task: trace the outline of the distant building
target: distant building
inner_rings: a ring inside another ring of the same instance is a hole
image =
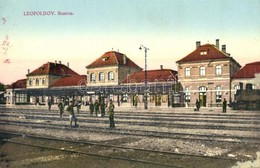
[[[26,91],[26,79],[20,79],[22,80],[18,80],[10,85],[6,88],[6,103],[7,105],[20,104],[28,104],[29,99],[28,98]],[[21,91],[24,93],[20,93],[19,95],[19,91]]]
[[[258,97],[257,99],[259,100],[255,100],[256,96],[257,93],[260,98],[260,62],[259,60],[258,62],[248,63],[237,72],[235,74],[232,78],[232,99],[235,103],[239,97],[237,96],[243,96],[248,100],[244,100],[247,101],[249,101],[249,99],[252,99],[252,103],[253,102],[257,101],[260,102],[260,100]],[[244,107],[245,109],[247,108],[248,109],[251,107]],[[250,95],[247,98],[246,97],[246,95]],[[254,91],[254,90],[258,90],[259,91]]]
[[[33,71],[31,72],[28,71],[27,77],[27,81],[26,85],[27,89],[44,88],[48,88],[54,84],[57,81],[62,78],[74,76],[79,76],[79,74],[78,74],[69,68],[69,67],[62,64],[60,63],[62,62],[56,63],[58,62],[53,63],[51,62],[47,62]]]
[[[196,99],[198,99],[202,107],[206,107],[217,106],[221,105],[224,98],[228,101],[232,101],[231,98],[231,78],[241,67],[239,63],[232,57],[226,51],[226,45],[222,45],[222,50],[219,49],[219,39],[216,40],[216,45],[210,44],[200,45],[200,41],[196,42],[196,49],[186,56],[176,62],[178,65],[178,78],[184,90],[185,98],[185,102],[190,106],[194,106]]]
[[[153,106],[180,106],[181,102],[180,90],[181,90],[180,86],[178,83],[177,75],[177,71],[176,71],[169,69],[163,69],[163,67],[161,64],[161,69],[153,70],[148,70],[147,72],[148,100],[148,107]],[[133,73],[126,78],[122,81],[122,85],[127,87],[128,88],[126,93],[123,98],[123,102],[126,102],[133,103],[134,96],[137,95],[139,96],[139,102],[143,104],[144,103],[145,83],[144,85],[145,77],[145,71],[139,71]]]

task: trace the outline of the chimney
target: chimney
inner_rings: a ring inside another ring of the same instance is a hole
[[[67,62],[67,67],[69,67],[69,62]]]
[[[196,41],[196,49],[200,47],[200,41]]]
[[[160,69],[163,70],[163,65],[160,65]]]
[[[30,69],[27,70],[29,75],[30,72]]]
[[[216,48],[220,49],[219,48],[219,39],[216,39]]]
[[[222,52],[226,53],[226,45],[222,45]]]
[[[59,61],[59,64],[61,64],[61,61]]]
[[[125,66],[126,62],[126,55],[123,55],[123,63]]]

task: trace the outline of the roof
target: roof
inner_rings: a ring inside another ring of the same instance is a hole
[[[19,89],[26,88],[26,83],[27,79],[22,79],[18,80],[7,87],[7,89]]]
[[[177,72],[178,71],[176,71],[169,69],[161,69],[157,70],[148,70],[147,73],[147,81],[149,82],[153,82],[166,81],[164,82],[171,80],[175,80]],[[138,71],[133,73],[127,78],[126,78],[121,82],[124,83],[141,83],[145,81],[145,71]]]
[[[258,73],[260,73],[260,61],[256,62],[250,63],[247,64],[238,71],[236,72],[232,78],[233,79],[249,78],[255,78],[255,74]]]
[[[69,76],[76,76],[74,75],[78,76],[80,74],[78,74],[72,70],[68,67],[62,64],[58,63],[47,62],[30,73],[25,76],[42,75],[52,75]]]
[[[51,87],[58,87],[73,86],[79,86],[86,85],[86,75],[80,75],[76,76],[66,77],[60,79],[54,83]]]
[[[222,59],[231,58],[228,54],[221,51],[212,44],[205,44],[200,46],[195,50],[183,58],[177,61],[176,63],[192,62],[197,61],[209,60]]]
[[[143,69],[141,68],[131,60],[124,54],[114,51],[110,51],[103,54],[103,55],[87,66],[85,67],[88,68],[92,68],[99,67],[110,66],[119,65],[131,67],[139,69]]]

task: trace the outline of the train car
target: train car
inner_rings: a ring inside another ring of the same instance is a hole
[[[235,102],[233,104],[233,109],[238,110],[260,110],[260,90],[247,89],[245,90],[237,90],[237,93],[235,95]]]

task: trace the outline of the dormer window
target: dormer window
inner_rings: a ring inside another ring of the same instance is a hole
[[[102,60],[104,61],[106,61],[110,58],[108,57],[103,57]]]
[[[207,55],[207,51],[202,51],[201,50],[200,55]]]

